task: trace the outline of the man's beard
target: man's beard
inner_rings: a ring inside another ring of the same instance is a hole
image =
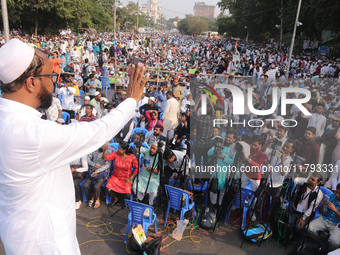
[[[47,109],[51,106],[53,98],[52,93],[49,93],[46,88],[45,85],[42,85],[38,95],[38,100],[40,100],[41,104],[39,108],[43,109]]]

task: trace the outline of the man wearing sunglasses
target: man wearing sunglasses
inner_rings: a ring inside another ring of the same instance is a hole
[[[140,99],[148,76],[144,77],[145,67],[133,66],[127,93],[127,99],[118,107],[99,120],[88,123],[78,123],[65,126],[49,121],[41,119],[41,115],[36,109],[40,107],[46,109],[51,105],[54,83],[58,77],[53,72],[52,64],[45,53],[26,44],[17,39],[12,39],[0,48],[0,75],[1,87],[3,95],[0,99],[0,140],[0,237],[3,243],[7,254],[81,254],[76,236],[76,223],[74,186],[69,163],[98,149],[118,132],[133,116],[136,104]]]

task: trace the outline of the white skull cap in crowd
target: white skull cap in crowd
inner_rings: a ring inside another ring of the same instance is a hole
[[[18,39],[12,39],[3,45],[0,49],[0,80],[3,84],[7,84],[14,81],[22,75],[27,69],[30,65],[33,59],[35,51],[33,47],[23,42]]]

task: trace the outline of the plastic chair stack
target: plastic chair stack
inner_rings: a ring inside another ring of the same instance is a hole
[[[139,224],[143,226],[143,230],[146,236],[147,236],[147,231],[150,225],[154,223],[155,225],[155,233],[157,233],[157,222],[156,217],[157,217],[153,210],[153,207],[148,205],[129,200],[125,200],[125,203],[127,211],[128,219],[128,223],[125,238],[125,243],[127,243],[128,235],[130,230],[131,224],[132,226],[136,225],[134,224],[139,225]],[[146,210],[148,210],[148,216],[144,215]]]
[[[165,187],[168,202],[168,206],[166,211],[165,220],[164,226],[166,226],[170,208],[173,208],[175,212],[175,210],[180,210],[180,220],[184,220],[184,214],[188,211],[192,210],[194,220],[195,218],[195,202],[189,203],[189,194],[188,192],[178,188],[173,187],[168,185],[164,185]],[[185,198],[185,206],[182,207],[182,201],[183,195]]]

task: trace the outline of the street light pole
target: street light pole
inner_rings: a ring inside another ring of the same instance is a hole
[[[283,0],[281,0],[281,16],[280,14],[281,18],[281,22],[280,33],[280,45],[279,49],[281,53],[282,46],[282,42],[283,28]]]
[[[139,20],[139,0],[137,0],[137,21],[136,28],[138,32]]]
[[[5,38],[5,42],[8,42],[10,40],[9,31],[8,13],[7,8],[7,1],[5,0],[1,0],[1,5],[2,13],[3,23]]]
[[[117,4],[117,0],[115,0],[114,5],[114,39],[116,39],[116,14]]]
[[[299,16],[300,11],[301,7],[302,0],[299,0],[298,8],[297,11],[296,18],[294,26],[293,36],[292,37],[290,49],[288,61],[286,72],[286,77],[288,78],[289,75],[289,71],[291,62],[291,58],[293,50],[295,39],[296,32]]]

